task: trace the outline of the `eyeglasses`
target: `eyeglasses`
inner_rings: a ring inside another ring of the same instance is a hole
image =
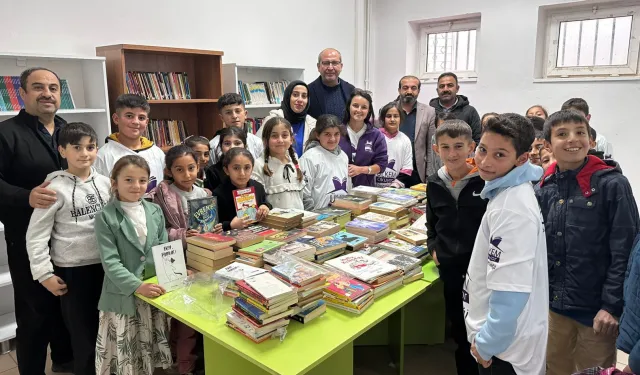
[[[326,66],[324,67],[334,66],[338,66],[342,65],[342,62],[340,61],[321,61],[321,65]]]

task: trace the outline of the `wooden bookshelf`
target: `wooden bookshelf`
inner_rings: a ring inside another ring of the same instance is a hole
[[[127,92],[126,81],[126,74],[130,71],[153,72],[185,72],[188,78],[192,99],[160,100],[149,100],[151,107],[150,117],[154,119],[168,119],[185,121],[188,135],[200,135],[211,139],[217,130],[222,128],[222,123],[218,115],[217,100],[223,94],[222,75],[222,60],[223,52],[217,51],[151,46],[120,44],[118,45],[101,46],[96,48],[96,55],[106,57],[107,80],[109,99],[112,109],[116,98],[120,95]]]

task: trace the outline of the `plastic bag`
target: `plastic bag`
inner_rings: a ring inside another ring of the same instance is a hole
[[[169,294],[164,303],[170,308],[194,314],[209,320],[219,320],[223,318],[230,307],[230,302],[223,299],[222,293],[220,293],[220,282],[213,277],[213,273],[209,272],[198,272],[186,278],[183,285]]]

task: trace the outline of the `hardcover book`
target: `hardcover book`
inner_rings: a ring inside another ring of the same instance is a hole
[[[217,198],[213,196],[209,197],[187,200],[188,208],[188,225],[189,229],[196,230],[200,233],[206,233],[215,231],[215,226],[218,222],[218,211]]]

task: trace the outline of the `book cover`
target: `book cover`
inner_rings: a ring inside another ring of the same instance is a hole
[[[404,271],[406,271],[419,266],[421,261],[417,258],[409,256],[404,254],[396,253],[392,251],[384,249],[381,249],[370,255],[382,261],[396,266]]]
[[[411,249],[416,246],[412,244],[397,238],[390,238],[378,244],[381,248],[396,251],[406,252],[411,250]]]
[[[218,211],[217,198],[213,196],[202,198],[187,200],[188,208],[188,223],[189,229],[197,230],[200,233],[207,233],[215,231],[215,226],[218,222]]]
[[[344,300],[353,301],[370,292],[370,286],[350,277],[338,274],[333,274],[327,278],[328,285],[325,288],[326,291],[340,299]]]
[[[338,216],[350,215],[351,211],[347,209],[343,209],[332,207],[326,207],[324,208],[318,209],[313,212],[315,212],[322,215],[324,214],[334,216]]]
[[[391,203],[385,202],[375,202],[370,205],[370,209],[376,209],[382,211],[387,211],[395,213],[406,209],[405,207]]]
[[[383,198],[394,201],[404,203],[413,201],[415,198],[411,196],[398,194],[391,192],[384,192],[379,195],[379,198]]]
[[[329,265],[358,279],[366,282],[370,282],[392,272],[397,271],[397,267],[393,265],[383,262],[371,256],[356,252],[333,259],[326,262]]]
[[[285,243],[274,241],[269,240],[265,240],[257,244],[249,246],[245,248],[239,250],[239,252],[244,253],[248,255],[261,256],[264,252],[281,247]]]
[[[181,240],[174,241],[152,247],[152,252],[159,285],[163,287],[168,292],[180,287],[187,276],[186,264]]]
[[[273,208],[268,214],[267,218],[280,219],[288,221],[298,219],[304,216],[302,212],[295,210],[291,209]]]
[[[364,214],[357,217],[357,219],[371,221],[381,223],[389,224],[395,220],[395,218],[390,216],[382,215],[377,213],[371,212],[369,212]]]
[[[240,218],[248,218],[253,221],[255,221],[257,216],[257,209],[258,209],[256,196],[254,187],[247,187],[249,188],[234,190],[233,194],[237,215]]]
[[[280,232],[280,230],[274,229],[263,225],[259,225],[255,224],[257,225],[252,225],[246,228],[245,230],[249,231],[255,234],[263,237],[267,237],[275,234]]]
[[[360,229],[369,231],[378,232],[382,231],[388,228],[387,224],[370,221],[356,219],[347,223],[346,226],[348,228]]]
[[[249,277],[244,280],[245,282],[265,299],[270,300],[294,292],[293,288],[292,288],[285,283],[269,273],[261,274]]]
[[[288,243],[296,240],[297,239],[306,235],[306,230],[298,229],[292,229],[292,230],[280,232],[269,236],[266,239]]]
[[[316,253],[321,253],[326,251],[329,249],[336,247],[346,247],[346,243],[344,241],[337,239],[332,236],[325,236],[323,237],[315,238],[307,242],[310,245],[316,248]]]
[[[264,269],[255,267],[241,263],[235,262],[215,272],[215,276],[226,279],[235,281],[242,280],[248,277],[254,276],[268,271]]]
[[[254,242],[261,242],[264,238],[246,229],[233,229],[222,233],[224,236],[233,238],[237,243]]]
[[[415,245],[420,245],[426,243],[428,237],[423,233],[419,232],[412,229],[400,229],[398,230],[394,230],[392,233],[396,235],[400,239],[411,243]]]
[[[311,235],[312,234],[316,234],[332,230],[339,229],[339,224],[333,222],[327,221],[320,221],[306,228],[307,234]]]
[[[368,195],[377,195],[379,194],[384,190],[381,188],[374,187],[362,185],[352,189],[353,194],[354,193],[358,193]]]
[[[283,278],[290,283],[296,286],[304,286],[313,282],[321,278],[323,274],[316,268],[314,268],[300,262],[292,261],[288,261],[272,268],[272,272]]]
[[[354,234],[346,232],[340,232],[332,236],[336,239],[343,242],[346,242],[348,247],[352,248],[356,248],[363,245],[368,239],[364,237]]]
[[[427,188],[427,184],[423,183],[421,183],[410,187],[410,189],[426,193]]]

